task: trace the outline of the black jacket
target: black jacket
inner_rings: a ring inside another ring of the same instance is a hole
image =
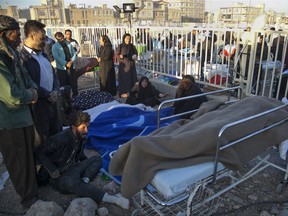
[[[141,103],[147,106],[149,106],[153,107],[160,104],[160,102],[158,99],[161,92],[154,87],[153,85],[149,84],[148,85],[146,88],[141,88],[140,89],[139,84],[135,84],[131,91],[130,90],[129,96],[126,101],[127,104],[133,105]]]
[[[204,102],[207,102],[208,100],[206,96],[205,95],[203,96],[197,97],[180,101],[175,102],[173,106],[174,106],[174,114],[179,114],[184,112],[191,111],[197,109],[199,109],[200,105]],[[190,95],[191,94],[183,95],[182,97],[192,96],[193,95],[201,94],[203,93],[199,87],[197,86],[195,86],[194,93]],[[180,116],[182,117],[180,118],[186,119],[190,119],[190,116],[194,114],[192,113],[189,114]]]
[[[57,134],[48,138],[45,143],[36,149],[36,156],[40,163],[46,170],[50,174],[54,172],[58,169],[61,173],[65,171],[73,164],[79,161],[83,161],[87,158],[83,151],[84,146],[83,144],[83,140],[79,140],[73,133],[71,128],[64,130]]]

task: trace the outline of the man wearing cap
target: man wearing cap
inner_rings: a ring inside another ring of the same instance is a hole
[[[20,36],[20,30],[18,22],[14,19],[8,16],[0,15],[0,93],[0,150],[11,179],[16,191],[21,196],[21,203],[24,208],[29,208],[37,199],[38,191],[36,177],[35,163],[33,154],[34,140],[34,129],[31,111],[29,106],[37,101],[38,97],[37,87],[21,64],[16,49],[19,45],[21,41]]]

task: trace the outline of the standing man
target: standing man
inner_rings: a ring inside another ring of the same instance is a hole
[[[56,62],[57,73],[60,83],[60,87],[67,85],[70,85],[73,93],[72,97],[74,97],[78,95],[78,91],[77,76],[75,70],[75,62],[77,58],[77,55],[74,49],[71,44],[64,40],[64,36],[62,32],[56,32],[55,34],[55,38],[57,41],[52,47],[52,53]]]
[[[51,63],[55,60],[54,59],[52,52],[52,47],[55,43],[55,41],[47,35],[46,34],[46,38],[44,50],[43,50],[49,58],[49,59]]]
[[[66,29],[68,30],[65,30],[65,40],[70,43],[73,47],[77,55],[80,53],[80,46],[78,42],[74,39],[72,37],[72,31],[70,29]]]
[[[50,137],[46,142],[37,149],[36,154],[42,166],[39,171],[38,178],[40,184],[44,184],[49,181],[53,188],[62,193],[66,193],[75,194],[80,197],[89,197],[98,203],[105,202],[116,204],[125,209],[129,209],[130,205],[129,200],[120,195],[111,195],[96,187],[90,183],[97,175],[102,165],[102,159],[100,155],[97,155],[87,158],[83,151],[84,149],[84,141],[87,134],[90,122],[90,118],[89,114],[81,111],[73,111],[70,116],[70,128],[66,129],[55,135]]]
[[[21,36],[18,22],[14,19],[8,16],[0,15],[0,93],[0,150],[3,156],[4,162],[9,173],[12,182],[16,191],[21,196],[21,203],[24,208],[28,208],[37,200],[38,190],[36,178],[36,170],[33,152],[34,140],[35,135],[31,111],[29,106],[37,101],[38,97],[37,89],[37,85],[33,82],[28,73],[21,64],[16,50],[21,42],[20,36]]]
[[[34,122],[37,130],[41,137],[45,139],[46,138],[57,133],[63,129],[58,118],[57,113],[57,99],[58,93],[60,89],[59,81],[53,67],[50,62],[49,58],[43,51],[46,43],[45,24],[42,23],[35,20],[28,20],[24,26],[25,39],[23,47],[20,54],[23,65],[28,71],[30,75],[33,80],[37,85],[39,90],[39,98],[37,102],[34,107],[34,111],[35,117]]]

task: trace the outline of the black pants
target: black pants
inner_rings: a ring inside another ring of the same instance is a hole
[[[62,127],[61,122],[59,118],[58,113],[57,103],[52,104],[46,101],[46,99],[40,99],[34,107],[34,113],[35,117],[34,121],[36,128],[38,132],[42,137],[42,138],[46,138],[59,132],[62,131]]]
[[[88,177],[91,181],[98,175],[99,170],[102,166],[102,160],[101,156],[94,156],[73,165],[66,171],[61,174],[60,178],[53,182],[52,183],[53,188],[57,190],[62,193],[66,193],[75,194],[80,197],[88,197],[99,203],[101,202],[103,197],[105,193],[104,191],[95,187],[95,186],[88,183],[84,183],[81,178]]]
[[[13,129],[4,129],[0,130],[0,150],[3,156],[4,162],[9,173],[11,180],[16,191],[21,197],[21,204],[31,203],[29,202],[38,196],[38,188],[36,178],[36,169],[34,157],[33,153],[34,139],[34,125],[28,127]]]
[[[60,87],[67,85],[71,86],[72,91],[73,95],[73,97],[77,96],[79,94],[78,91],[78,84],[77,82],[78,78],[76,74],[75,69],[71,68],[66,70],[61,70],[57,68],[57,73],[60,84]]]

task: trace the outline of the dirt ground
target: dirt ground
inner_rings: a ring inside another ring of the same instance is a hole
[[[276,190],[278,185],[284,178],[284,172],[272,167],[268,167],[251,178],[228,191],[222,195],[218,210],[214,215],[243,216],[255,216],[259,215],[264,216],[280,215],[283,216],[288,214],[282,214],[284,209],[288,208],[288,189],[285,187],[280,193]],[[15,191],[10,179],[4,184],[4,189],[0,191],[0,216],[19,215],[25,215],[19,204],[20,202],[20,198]],[[67,209],[70,203],[75,197],[74,195],[64,195],[59,193],[48,186],[39,188],[39,198],[45,201],[54,201],[58,204],[65,210]],[[114,205],[105,203],[100,205],[99,207],[107,207],[110,216],[123,216],[138,215],[134,214],[136,207],[132,207],[131,210],[124,210]],[[79,78],[79,87],[85,86],[86,89],[97,85],[93,76],[84,76]],[[277,149],[270,148],[269,152],[271,155],[269,160],[283,167],[286,167],[286,162],[280,159]],[[99,176],[91,183],[98,187],[102,187],[112,181]],[[229,181],[227,178],[219,181],[214,185],[214,189],[219,189]],[[4,163],[2,161],[0,155],[0,177],[6,170]],[[91,151],[86,151],[88,155],[91,154],[95,154],[95,152]],[[119,187],[117,187],[117,191],[120,191]]]

